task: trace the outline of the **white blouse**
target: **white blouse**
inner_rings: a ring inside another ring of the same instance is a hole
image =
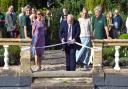
[[[85,19],[83,18],[79,18],[78,20],[80,25],[81,33],[80,32],[80,37],[86,37],[91,36],[91,19],[89,18]]]

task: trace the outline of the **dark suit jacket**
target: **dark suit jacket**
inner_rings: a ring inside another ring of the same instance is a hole
[[[62,39],[63,37],[64,39],[64,41],[67,42],[68,32],[68,25],[67,21],[62,21],[60,25],[59,36],[61,41]],[[81,43],[80,40],[79,36],[80,34],[80,26],[78,21],[76,20],[75,20],[72,26],[72,39],[75,39],[75,41]],[[78,49],[81,47],[75,44],[75,47]]]

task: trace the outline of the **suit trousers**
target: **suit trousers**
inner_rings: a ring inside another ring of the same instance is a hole
[[[65,47],[66,61],[66,70],[69,71],[75,71],[76,69],[76,59],[75,55],[76,51],[75,46],[74,44],[67,44]]]

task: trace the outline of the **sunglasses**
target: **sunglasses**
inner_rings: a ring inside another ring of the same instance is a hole
[[[88,13],[84,13],[82,14],[86,14]]]

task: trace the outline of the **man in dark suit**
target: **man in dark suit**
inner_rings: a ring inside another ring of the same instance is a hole
[[[62,43],[65,42],[70,42],[66,44],[65,43],[64,48],[66,56],[66,70],[69,71],[75,71],[76,67],[76,56],[75,58],[76,49],[79,48],[78,45],[75,44],[75,42],[80,42],[80,38],[79,37],[80,33],[80,29],[79,22],[74,19],[73,15],[68,15],[67,18],[67,20],[61,22],[60,26],[59,35],[60,39]]]

